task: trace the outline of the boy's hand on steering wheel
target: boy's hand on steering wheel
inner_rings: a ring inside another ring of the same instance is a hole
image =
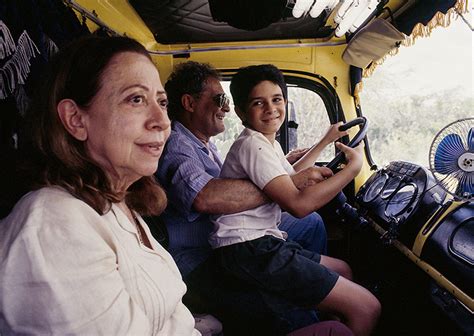
[[[352,170],[355,174],[356,175],[358,174],[362,167],[363,161],[363,148],[361,144],[353,148],[347,146],[337,141],[336,146],[336,147],[344,153],[347,161],[347,163],[344,169],[348,169]]]
[[[304,148],[300,149],[295,149],[289,152],[286,156],[287,161],[291,164],[293,164],[299,160],[304,154],[306,154],[309,149],[310,148]]]
[[[340,126],[344,124],[343,123],[342,121],[331,125],[330,126],[321,140],[321,142],[327,145],[333,142],[346,135],[348,135],[348,130],[342,131],[339,130]]]
[[[332,176],[333,172],[329,168],[325,167],[319,167],[315,166],[313,167],[309,167],[299,172],[291,177],[296,187],[300,190],[305,189],[306,187],[314,185]]]

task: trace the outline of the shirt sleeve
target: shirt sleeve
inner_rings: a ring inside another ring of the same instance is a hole
[[[260,134],[249,136],[243,143],[239,150],[239,157],[242,166],[250,180],[262,190],[270,181],[279,176],[288,174],[283,166],[277,153],[269,142]]]
[[[0,327],[6,327],[14,334],[51,334],[64,335],[69,334],[98,335],[151,335],[150,322],[144,312],[131,298],[118,271],[117,255],[104,237],[99,224],[105,223],[93,209],[84,211],[86,204],[81,209],[69,207],[64,203],[47,206],[44,202],[33,209],[26,209],[13,220],[18,221],[15,226],[21,228],[9,241],[8,258],[3,258],[0,270],[3,274],[0,278],[0,305],[3,310],[0,314]]]
[[[181,212],[191,221],[195,219],[196,214],[193,210],[193,203],[195,198],[208,182],[216,176],[209,174],[201,159],[196,152],[194,147],[184,141],[172,141],[167,144],[167,149],[161,158],[157,174],[159,181],[166,190],[170,205]]]

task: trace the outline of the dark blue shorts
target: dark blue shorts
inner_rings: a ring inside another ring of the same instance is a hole
[[[239,280],[233,276],[226,274],[218,264],[216,259],[216,255],[212,254],[210,258],[205,261],[189,274],[184,280],[187,286],[187,291],[183,298],[184,304],[194,313],[204,313],[211,314],[219,319],[223,324],[225,335],[230,336],[255,335],[264,336],[283,336],[294,330],[316,323],[318,319],[314,310],[299,307],[278,296]]]
[[[272,236],[268,235],[257,239],[219,248],[215,251],[220,268],[227,274],[261,290],[283,298],[300,307],[314,307],[318,304],[327,296],[334,286],[339,276],[338,274],[319,264],[321,258],[319,254],[303,249],[299,244],[289,241],[285,241]]]

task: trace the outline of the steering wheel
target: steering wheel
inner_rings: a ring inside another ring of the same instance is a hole
[[[366,227],[368,223],[364,217],[360,216],[356,209],[347,203],[347,198],[341,190],[327,205],[317,210],[323,217],[330,218],[336,214],[345,219],[345,221],[354,224],[355,228],[361,229]],[[356,147],[363,139],[366,136],[368,125],[366,117],[359,117],[344,124],[339,127],[339,130],[344,131],[359,124],[360,129],[358,132],[347,145],[352,148]],[[325,166],[329,168],[336,174],[336,169],[345,159],[344,153],[342,151],[337,154],[333,160]]]
[[[368,125],[367,119],[364,117],[358,117],[340,126],[339,129],[340,131],[344,131],[357,125],[360,125],[360,129],[358,132],[351,140],[347,145],[352,148],[356,147],[363,139],[366,136]],[[339,152],[332,161],[331,161],[325,166],[329,168],[334,172],[336,172],[336,168],[345,161],[345,156],[343,152]]]

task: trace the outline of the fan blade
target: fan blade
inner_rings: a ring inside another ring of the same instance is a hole
[[[466,194],[470,195],[470,196],[474,195],[474,173],[465,173],[463,172],[458,179],[458,186],[456,192],[459,196]]]
[[[467,137],[468,147],[471,152],[474,152],[474,127],[472,128],[471,128],[469,132]]]
[[[434,160],[434,167],[436,171],[442,174],[447,174],[455,172],[459,170],[458,163],[458,159],[465,151],[464,145],[463,145],[461,137],[457,134],[449,134],[441,140],[435,153]]]

